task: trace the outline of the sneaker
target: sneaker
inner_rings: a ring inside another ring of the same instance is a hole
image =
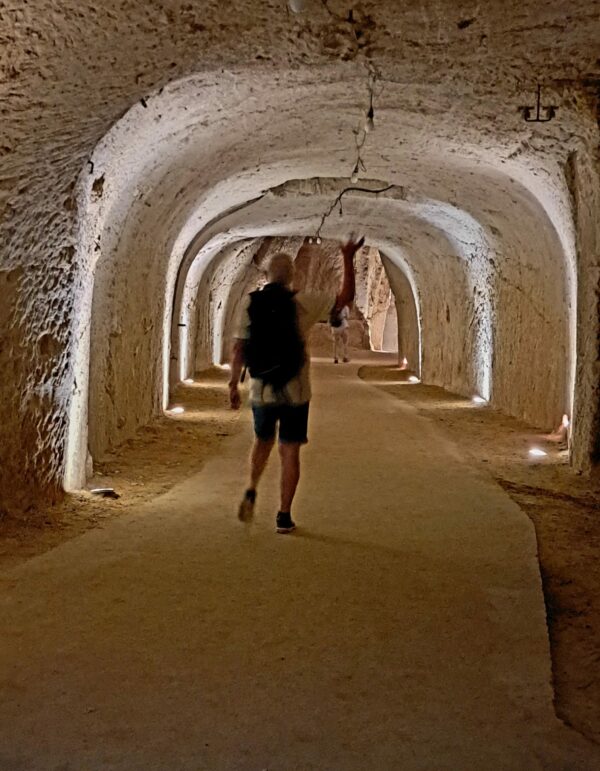
[[[343,359],[343,363],[349,363],[350,361],[351,360],[347,357],[344,357]]]
[[[238,519],[242,522],[248,522],[252,520],[254,513],[254,509],[256,498],[256,490],[247,489],[238,509]]]
[[[289,512],[281,512],[281,511],[277,514],[276,521],[276,532],[282,534],[286,534],[292,532],[297,527],[293,521]]]
[[[334,364],[338,364],[339,362],[337,358],[334,359]]]

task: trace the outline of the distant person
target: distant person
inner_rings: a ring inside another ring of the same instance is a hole
[[[350,362],[348,355],[348,345],[349,335],[348,328],[349,310],[348,306],[344,306],[340,311],[335,310],[331,313],[329,321],[333,340],[333,360],[335,364],[339,364],[338,351],[341,347],[343,356],[343,362],[346,363]]]
[[[306,343],[310,329],[315,323],[326,320],[333,311],[340,311],[352,302],[355,294],[354,255],[364,242],[362,238],[357,242],[350,240],[342,246],[344,269],[341,290],[337,296],[327,292],[293,291],[294,263],[289,255],[282,253],[275,255],[270,262],[268,273],[269,282],[262,290],[251,293],[242,315],[233,346],[229,387],[231,408],[238,409],[241,403],[238,385],[245,365],[250,372],[250,398],[253,412],[255,439],[250,458],[250,480],[239,508],[239,520],[246,522],[253,518],[257,486],[274,445],[277,426],[281,461],[281,491],[280,508],[276,518],[276,532],[289,533],[295,529],[291,508],[300,475],[300,447],[307,442],[308,413],[311,396],[310,373],[310,359],[306,349]]]

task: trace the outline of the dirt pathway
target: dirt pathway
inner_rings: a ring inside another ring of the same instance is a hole
[[[250,528],[240,525],[233,516],[251,432],[246,415],[201,472],[136,510],[23,564],[4,574],[0,596],[3,631],[1,646],[0,759],[1,769],[257,769],[558,769],[599,767],[597,750],[557,720],[552,709],[551,668],[533,525],[502,489],[463,458],[461,451],[415,411],[355,377],[356,368],[317,367],[317,392],[296,515],[301,528],[295,536],[278,536],[272,531],[276,499],[276,464],[272,465],[260,495],[257,520]]]
[[[535,526],[550,636],[555,692],[555,707],[560,718],[600,745],[600,562],[600,485],[599,481],[575,474],[569,466],[566,442],[557,441],[557,437],[495,410],[434,386],[407,383],[408,374],[385,362],[385,356],[359,369],[359,376],[411,407],[430,420],[452,441],[458,444],[469,461],[495,480],[530,518]],[[533,446],[545,449],[547,456],[531,457],[528,450]]]

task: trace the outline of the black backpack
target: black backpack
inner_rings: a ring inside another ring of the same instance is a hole
[[[342,326],[342,321],[341,312],[334,308],[331,312],[329,318],[329,322],[330,326],[334,328],[338,328]]]
[[[279,284],[273,283],[267,285],[261,290],[252,292],[248,311],[250,320],[249,337],[246,341],[244,354],[246,365],[252,377],[262,380],[264,385],[270,385],[276,391],[280,390],[293,378],[298,374],[305,361],[305,346],[298,329],[296,304],[294,298],[295,293]]]

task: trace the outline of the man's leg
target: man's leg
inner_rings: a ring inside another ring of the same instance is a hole
[[[255,491],[259,481],[264,471],[274,444],[274,438],[266,440],[257,437],[254,442],[251,454],[250,465],[250,479],[249,490]]]
[[[349,362],[348,351],[348,343],[349,335],[347,329],[342,333],[343,353],[343,362]]]
[[[291,509],[300,476],[300,447],[308,441],[307,435],[309,408],[309,402],[301,405],[290,405],[282,408],[281,412],[279,432],[279,450],[281,461],[281,493],[280,510],[277,516],[277,533],[289,533],[295,529],[295,524],[291,517]]]
[[[332,333],[333,343],[333,357],[334,363],[338,363],[338,338],[337,334],[334,332]]]
[[[300,452],[301,444],[298,442],[283,442],[279,444],[279,449],[281,461],[281,499],[280,512],[289,514],[297,487],[300,475]]]
[[[250,458],[250,481],[238,510],[238,518],[243,522],[249,522],[253,517],[256,498],[256,489],[267,463],[274,444],[276,423],[278,417],[277,412],[273,407],[253,406],[255,438]]]

